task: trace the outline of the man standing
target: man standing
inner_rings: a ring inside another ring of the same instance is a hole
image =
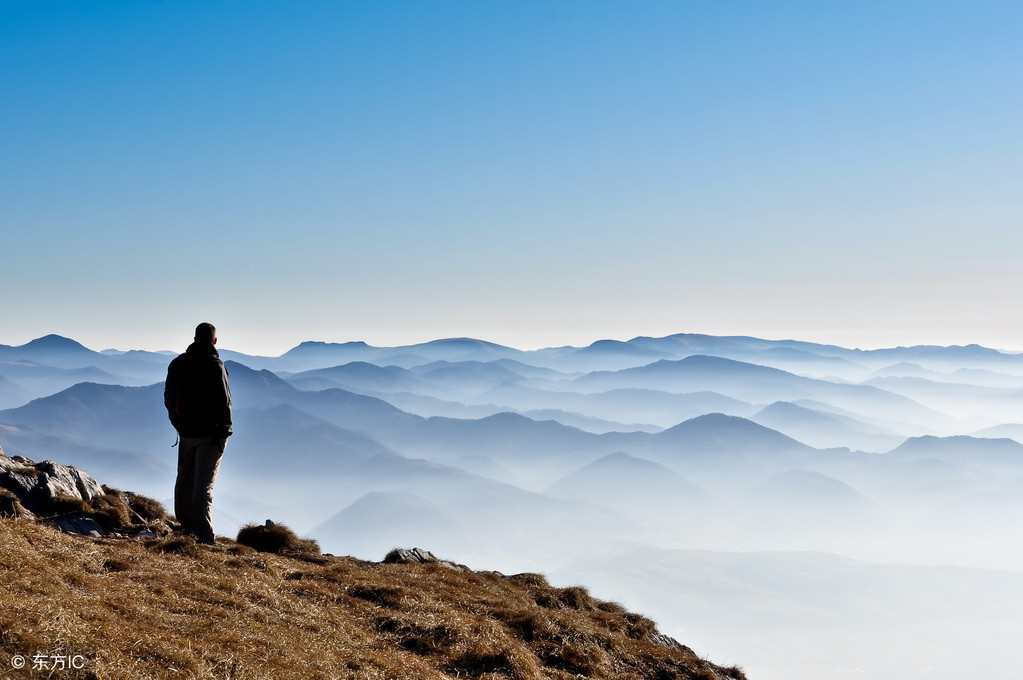
[[[232,401],[227,371],[214,346],[217,342],[216,329],[211,323],[201,323],[196,327],[194,342],[169,364],[164,396],[169,418],[179,436],[179,453],[174,498],[174,511],[183,532],[193,535],[198,542],[215,545],[212,517],[213,489],[228,437],[232,434]]]

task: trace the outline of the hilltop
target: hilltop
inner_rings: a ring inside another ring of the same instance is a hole
[[[222,546],[208,547],[163,531],[146,531],[125,539],[109,522],[118,491],[103,486],[104,493],[77,506],[80,511],[106,521],[104,537],[90,537],[61,532],[48,517],[0,517],[0,655],[7,669],[26,664],[11,677],[50,677],[60,662],[59,677],[77,680],[175,678],[313,679],[318,678],[471,678],[531,680],[571,678],[743,680],[741,669],[716,667],[670,637],[659,634],[653,622],[614,603],[599,601],[581,587],[555,588],[542,575],[477,572],[441,561],[419,562],[389,558],[381,563],[321,554],[313,541],[300,542],[302,549],[284,553],[262,552],[222,537]]]
[[[585,678],[744,679],[739,669],[723,669],[702,660],[690,649],[658,633],[652,621],[612,603],[596,600],[584,588],[554,588],[541,575],[459,571],[439,564],[383,564],[342,557],[292,557],[260,552],[232,542],[227,549],[208,548],[175,538],[136,540],[69,535],[40,522],[0,518],[0,658],[26,658],[28,667],[13,677],[48,677],[51,666],[31,672],[33,656],[74,658],[80,668],[60,672],[60,678],[236,678],[285,680],[289,678],[498,678],[530,679]]]

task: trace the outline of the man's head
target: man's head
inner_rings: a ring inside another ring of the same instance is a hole
[[[208,344],[216,344],[217,338],[216,329],[212,324],[205,322],[198,325],[195,330],[195,340],[197,343]]]

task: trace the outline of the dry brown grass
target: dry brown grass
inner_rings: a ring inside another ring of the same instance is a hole
[[[16,495],[4,488],[0,488],[0,517],[16,518],[25,516],[25,510]]]
[[[320,555],[320,548],[315,540],[299,538],[289,527],[282,524],[268,522],[264,525],[248,524],[241,528],[237,537],[237,542],[261,552],[269,552],[294,557],[312,558]]]
[[[140,494],[124,492],[104,485],[104,493],[88,501],[65,495],[59,495],[45,500],[37,510],[41,518],[51,521],[63,515],[76,515],[94,520],[108,533],[136,533],[145,530],[162,536],[170,533],[169,518],[162,504],[155,500]],[[10,493],[0,488],[0,516],[15,517],[19,516],[16,507],[11,510],[3,496]]]
[[[0,678],[45,678],[50,670],[14,670],[10,664],[15,655],[81,655],[87,662],[84,668],[58,671],[52,677],[71,679],[225,678],[259,680],[480,678],[485,680],[594,678],[646,680],[744,678],[740,670],[715,668],[684,647],[659,645],[650,639],[653,623],[614,604],[596,600],[582,588],[554,589],[539,575],[502,576],[494,573],[460,572],[432,564],[377,564],[346,558],[325,558],[312,562],[234,545],[229,549],[200,546],[186,539],[94,539],[62,534],[43,523],[0,518]]]

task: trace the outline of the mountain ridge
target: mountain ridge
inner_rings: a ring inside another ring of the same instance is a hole
[[[306,340],[277,356],[252,355],[225,349],[220,350],[225,356],[236,360],[244,358],[255,367],[283,370],[305,370],[336,365],[345,361],[298,368],[285,368],[285,364],[304,361],[311,355],[334,357],[341,355],[379,358],[389,355],[396,356],[425,351],[429,357],[432,350],[440,350],[444,356],[434,354],[431,360],[448,359],[475,354],[474,359],[508,357],[531,365],[546,364],[548,359],[582,351],[601,352],[610,349],[612,354],[635,352],[641,356],[654,352],[679,358],[695,354],[710,354],[726,357],[750,356],[776,350],[795,350],[802,353],[804,358],[866,360],[875,366],[872,371],[897,361],[911,361],[915,357],[928,361],[948,361],[970,359],[1023,368],[1023,354],[1007,352],[976,344],[960,345],[911,345],[864,350],[836,345],[793,340],[771,340],[748,336],[718,336],[689,333],[679,333],[662,337],[638,336],[629,340],[599,339],[586,346],[555,346],[532,350],[522,350],[476,338],[444,338],[415,344],[390,347],[377,347],[361,341],[335,342]],[[50,334],[18,346],[0,345],[0,359],[26,350],[32,353],[47,347],[59,347],[81,354],[105,355],[87,348],[76,341],[56,334]],[[169,361],[167,353],[133,350],[124,354],[137,354],[146,360]]]

